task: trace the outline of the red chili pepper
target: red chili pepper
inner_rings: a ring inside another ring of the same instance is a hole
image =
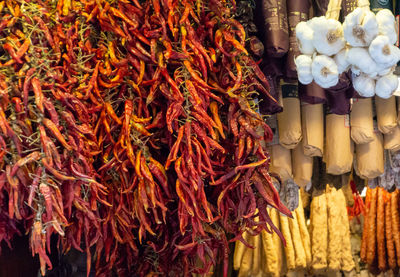
[[[3,45],[3,49],[7,51],[12,58],[18,63],[22,64],[23,62],[20,57],[19,58],[13,47],[8,43],[4,43]]]
[[[44,105],[43,107],[44,96],[41,88],[41,84],[38,78],[34,77],[33,77],[31,81],[31,83],[35,96],[35,103],[39,110],[43,115],[44,113]]]

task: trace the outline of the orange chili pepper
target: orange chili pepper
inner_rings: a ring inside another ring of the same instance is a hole
[[[187,60],[185,60],[184,63],[185,67],[186,67],[190,74],[193,78],[195,80],[200,84],[207,88],[212,89],[214,89],[210,86],[202,79],[200,77],[194,70],[191,65],[191,63]]]
[[[116,114],[110,103],[106,102],[104,104],[107,111],[107,112],[112,119],[116,121],[115,122],[119,125],[122,125],[122,121],[121,120]]]
[[[44,96],[42,92],[41,85],[41,84],[38,78],[34,77],[33,77],[31,81],[31,83],[35,96],[35,103],[38,108],[43,115],[44,113],[44,104],[43,106]]]
[[[132,113],[132,117],[131,117],[134,122],[141,123],[147,123],[151,121],[152,117],[140,118],[133,114]]]
[[[138,152],[136,154],[136,160],[134,165],[135,167],[135,171],[137,175],[138,175],[140,179],[142,176],[140,169],[141,158],[142,150],[138,150]]]
[[[194,216],[194,213],[192,209],[187,203],[183,194],[183,189],[182,191],[181,185],[179,179],[177,179],[176,182],[176,191],[179,198],[182,203],[186,208],[189,215]]]
[[[46,169],[47,170],[56,178],[62,181],[74,181],[75,179],[74,177],[68,176],[61,173],[49,165],[46,158],[43,158],[42,161],[43,164]]]
[[[43,119],[43,123],[52,133],[63,146],[65,148],[69,151],[73,150],[72,149],[72,148],[66,141],[61,133],[57,127],[50,119],[44,118]]]
[[[135,23],[132,19],[129,18],[119,10],[113,7],[111,7],[110,10],[113,14],[113,15],[122,19],[127,23],[132,26],[132,27],[136,29],[139,25],[139,24],[135,19]]]
[[[143,135],[147,136],[151,136],[153,134],[149,132],[148,132],[144,126],[143,125],[132,120],[130,121],[132,122],[130,122],[133,128],[137,131]]]
[[[251,168],[257,167],[263,164],[269,160],[267,159],[261,159],[263,160],[259,160],[259,161],[248,164],[235,167],[235,171],[236,173],[241,170]]]
[[[223,31],[223,35],[226,40],[226,41],[231,42],[234,47],[242,52],[246,55],[248,55],[248,53],[244,46],[232,36],[232,34],[225,30]]]
[[[171,163],[172,162],[176,160],[179,149],[180,144],[183,138],[185,127],[184,129],[184,125],[182,125],[178,131],[178,134],[177,139],[172,148],[171,149],[170,153],[169,153],[165,167],[165,168],[167,171]]]

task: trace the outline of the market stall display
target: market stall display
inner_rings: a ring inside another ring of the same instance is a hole
[[[26,235],[26,243],[41,276],[131,276],[144,277],[167,276],[219,277],[314,276],[398,276],[400,268],[400,124],[398,14],[400,3],[374,0],[132,0],[60,0],[0,0],[0,244],[11,249],[17,236]]]

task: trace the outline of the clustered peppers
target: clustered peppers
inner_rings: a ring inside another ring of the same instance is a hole
[[[267,204],[290,216],[290,212],[281,202],[268,172],[269,164],[266,142],[272,138],[271,130],[257,111],[256,94],[261,93],[275,101],[269,94],[269,83],[245,48],[246,35],[244,29],[233,17],[236,1],[202,0],[173,0],[119,1],[87,0],[39,1],[8,0],[0,2],[0,169],[0,212],[1,240],[10,241],[20,225],[29,230],[32,253],[39,255],[42,274],[52,266],[48,256],[51,234],[58,234],[63,252],[73,248],[87,253],[87,270],[89,275],[93,253],[98,276],[107,276],[113,269],[121,276],[144,276],[151,273],[184,275],[209,272],[212,266],[221,261],[227,276],[229,242],[242,239],[242,233],[248,231],[256,234],[263,230],[280,233],[272,223],[266,210]]]

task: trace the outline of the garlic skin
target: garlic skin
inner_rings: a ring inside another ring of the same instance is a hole
[[[347,55],[348,49],[345,48],[340,51],[334,56],[334,60],[338,68],[338,70],[339,74],[340,74],[346,71],[350,68],[350,64],[347,59]]]
[[[314,57],[311,68],[313,77],[316,83],[323,88],[328,88],[333,86],[337,84],[339,79],[339,75],[337,65],[333,59],[325,55],[318,55]]]
[[[313,81],[313,77],[311,69],[312,64],[312,60],[311,56],[307,55],[299,55],[299,56],[295,58],[295,61],[298,78],[299,82],[305,85],[309,84]]]
[[[348,44],[354,47],[368,46],[371,42],[379,33],[378,23],[376,19],[375,14],[368,10],[359,7],[349,14],[346,17],[343,24],[343,29],[344,37]]]
[[[388,74],[380,78],[376,81],[376,85],[375,90],[376,95],[382,98],[387,99],[391,97],[391,96],[397,88],[398,86],[398,78],[396,75],[392,74]]]
[[[352,65],[351,68],[351,72],[356,75],[358,76],[362,73],[360,69],[354,65]]]
[[[394,15],[393,14],[389,9],[381,9],[376,15],[376,19],[378,23],[379,30],[379,34],[387,36],[389,38],[390,44],[395,44],[397,41],[397,27]]]
[[[297,40],[300,52],[303,54],[312,55],[315,51],[315,49],[313,43],[313,30],[312,30],[307,22],[302,21],[297,24],[295,30]]]
[[[383,35],[379,35],[372,41],[368,49],[369,53],[376,63],[382,64],[386,67],[390,67],[394,65],[399,61],[400,53],[400,49],[390,43],[389,37]]]
[[[370,74],[374,74],[376,71],[377,66],[376,63],[371,57],[367,49],[359,47],[353,47],[348,50],[347,55],[347,61],[352,65],[356,67],[360,70],[368,75]]]
[[[375,92],[375,80],[371,78],[364,74],[360,74],[359,76],[352,75],[352,81],[354,89],[360,94],[360,96],[366,97],[370,97],[374,96]]]
[[[343,31],[341,23],[339,21],[332,19],[326,19],[324,15],[316,18],[309,23],[313,31],[313,44],[318,53],[329,56],[337,54],[340,50],[344,48],[345,42],[343,35]]]

